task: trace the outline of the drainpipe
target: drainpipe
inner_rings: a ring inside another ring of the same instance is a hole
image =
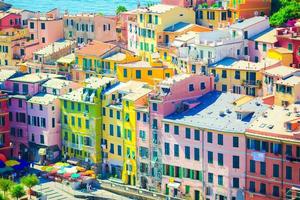
[[[283,150],[283,144],[282,140],[280,140],[281,148],[281,195],[280,199],[283,199],[284,193],[283,188],[284,182],[283,184],[284,174],[284,170],[283,167],[284,163],[283,159],[284,159],[283,153],[284,155]]]
[[[245,182],[244,193],[244,197],[245,197],[247,189],[247,169],[248,171],[247,162],[247,156],[248,158],[247,154],[248,156],[247,149],[247,141],[248,137],[247,139],[246,134],[244,134],[245,142],[246,143],[245,148]]]

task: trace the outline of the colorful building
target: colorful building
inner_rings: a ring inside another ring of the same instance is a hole
[[[132,80],[146,82],[151,85],[154,85],[167,78],[171,77],[175,74],[174,69],[163,65],[163,63],[159,61],[152,63],[144,61],[139,61],[135,62],[127,63],[123,64],[119,64],[117,68],[117,78],[122,82],[126,82],[130,80]]]
[[[293,51],[286,49],[288,48],[279,47],[275,47],[277,48],[270,49],[267,53],[266,57],[268,58],[280,60],[282,64],[282,65],[289,66],[293,66]]]
[[[5,12],[10,13],[21,15],[21,19],[20,24],[22,28],[24,28],[28,26],[28,20],[31,18],[35,17],[37,14],[38,13],[28,10],[15,8],[11,8]]]
[[[230,58],[226,58],[221,61],[209,66],[210,73],[214,74],[215,78],[215,89],[219,91],[226,92],[230,92],[238,94],[244,94],[252,96],[262,96],[263,94],[262,85],[263,87],[263,71],[280,65],[280,63],[278,60],[268,59],[258,63],[247,61],[241,60],[237,60]]]
[[[143,59],[147,61],[151,61],[152,55],[155,52],[157,52],[157,44],[163,41],[163,30],[168,27],[180,21],[181,22],[190,23],[194,23],[195,21],[194,11],[192,9],[169,5],[161,4],[156,4],[158,5],[151,6],[147,8],[141,8],[137,10],[138,35],[139,47],[139,54]]]
[[[0,30],[2,30],[12,28],[21,28],[21,15],[13,13],[5,12],[1,12],[0,15]]]
[[[114,76],[116,75],[117,65],[121,63],[127,63],[139,60],[140,59],[131,52],[113,44],[96,41],[92,41],[86,45],[75,52],[76,60],[76,67],[72,71],[72,75],[73,79],[77,81],[81,81],[90,76],[93,75]]]
[[[297,68],[299,68],[300,64],[300,42],[299,38],[300,28],[299,23],[296,23],[295,27],[287,28],[282,28],[277,30],[277,32],[276,37],[278,41],[278,45],[281,47],[286,48],[291,51],[293,52],[293,61],[292,65]]]
[[[61,159],[61,117],[60,102],[58,97],[67,93],[74,89],[78,88],[78,84],[73,82],[54,78],[44,83],[40,92],[32,97],[27,101],[27,116],[28,132],[29,150],[32,157],[35,162],[43,163],[44,161],[48,161],[53,162]]]
[[[63,78],[58,75],[39,73],[34,74],[28,74],[21,76],[17,77],[13,77],[5,81],[4,85],[9,94],[9,104],[8,102],[9,109],[10,131],[10,138],[14,148],[13,156],[17,156],[20,155],[24,159],[34,159],[30,155],[28,141],[29,143],[28,123],[27,100],[32,96],[40,92],[43,83],[50,79],[55,78]],[[38,123],[40,124],[40,120]]]
[[[61,134],[63,149],[63,157],[97,165],[98,167],[102,160],[100,144],[103,133],[102,126],[102,121],[103,119],[101,111],[102,103],[102,97],[104,90],[114,86],[117,82],[117,80],[113,78],[101,78],[91,77],[84,82],[84,87],[73,91],[59,97],[61,101],[61,116],[62,122]]]
[[[298,132],[299,128],[297,121],[299,118],[299,105],[295,104],[292,104],[284,109],[279,106],[273,106],[264,112],[257,120],[253,122],[247,130],[246,135],[247,141],[246,146],[247,150],[246,155],[246,173],[247,179],[245,187],[245,199],[265,200],[268,199],[295,199],[299,198],[299,194],[296,189],[300,186],[299,175],[299,165],[300,151],[299,136]]]
[[[99,41],[108,42],[114,41],[117,39],[116,30],[116,20],[111,17],[103,16],[99,14],[74,14],[65,13],[63,17],[64,23],[64,35],[66,39],[73,40],[77,41],[77,44],[85,43],[86,44],[90,41],[95,40]]]
[[[149,121],[150,125],[149,136],[145,130],[145,135],[142,135],[146,143],[149,143],[149,149],[144,149],[144,151],[149,151],[149,159],[144,160],[149,162],[149,165],[143,164],[148,167],[151,173],[151,174],[146,181],[142,173],[139,177],[142,187],[145,183],[148,187],[148,189],[161,190],[165,191],[162,183],[163,173],[163,161],[165,161],[163,155],[164,138],[166,137],[163,132],[164,128],[163,123],[163,119],[167,116],[184,108],[183,102],[199,97],[212,90],[213,90],[213,76],[210,77],[202,75],[180,74],[162,81],[150,95],[149,100],[149,110],[150,116]],[[146,148],[142,144],[141,147]]]
[[[12,150],[12,146],[10,142],[10,131],[9,118],[8,99],[8,95],[4,93],[0,92],[0,154],[10,158]]]
[[[276,34],[276,29],[274,29],[270,28],[262,32],[255,36],[250,38],[249,41],[248,45],[249,51],[250,60],[253,62],[261,62],[262,60],[266,58],[269,53],[269,50],[274,49],[277,43]]]
[[[275,99],[274,104],[277,105],[286,107],[287,106],[291,104],[293,104],[299,101],[300,97],[299,98],[300,82],[300,74],[298,71],[289,76],[288,76],[284,79],[279,80],[275,82],[276,91],[275,92]]]
[[[261,99],[255,99],[251,97],[235,94],[215,92],[210,92],[197,99],[186,101],[186,107],[183,106],[181,110],[163,119],[163,138],[162,142],[164,171],[162,183],[163,190],[169,195],[183,197],[188,196],[193,199],[229,199],[236,198],[238,191],[244,188],[246,179],[245,172],[245,161],[246,157],[244,147],[246,142],[244,134],[245,130],[256,117],[255,116],[260,114],[267,108],[262,103]]]
[[[286,79],[291,76],[296,72],[298,71],[298,69],[286,66],[281,65],[279,66],[264,70],[262,73],[263,73],[263,83],[262,81],[263,94],[262,96],[264,97],[272,95],[274,95],[276,90],[276,85],[275,83],[280,80]]]

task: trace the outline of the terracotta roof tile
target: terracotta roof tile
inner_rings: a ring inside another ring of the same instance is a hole
[[[91,42],[78,50],[76,53],[78,54],[100,56],[107,52],[115,47],[116,47],[116,45],[102,42],[100,41],[93,41]]]

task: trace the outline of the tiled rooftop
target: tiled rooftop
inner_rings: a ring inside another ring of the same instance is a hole
[[[285,122],[287,122],[295,120],[299,121],[300,119],[300,105],[298,104],[293,104],[286,108],[279,106],[275,105],[266,110],[265,110],[264,114],[253,121],[249,127],[247,132],[251,132],[251,134],[257,132],[256,134],[259,134],[259,132],[267,133],[271,133],[269,137],[273,137],[277,139],[280,137],[293,136],[295,132],[297,132],[299,133],[299,128],[298,128],[293,132],[289,130],[288,131],[284,125]]]
[[[49,80],[42,85],[44,87],[56,89],[61,89],[69,85],[70,83],[71,85],[71,81],[59,79],[54,79],[56,78]]]
[[[39,73],[33,73],[31,74],[27,74],[23,76],[15,78],[10,79],[10,80],[18,82],[36,83],[38,82],[45,81],[48,79],[57,78],[61,78],[64,76],[55,74]]]
[[[276,29],[270,28],[262,32],[251,38],[249,39],[252,40],[259,42],[268,43],[269,43],[273,44],[277,42],[276,33]]]
[[[92,77],[88,78],[85,82],[86,84],[85,88],[86,86],[86,88],[97,89],[111,82],[117,82],[117,79],[115,78],[104,77],[100,78],[96,77]]]
[[[45,93],[41,93],[39,94],[38,94],[29,99],[28,102],[31,103],[36,104],[47,105],[51,103],[56,99],[58,98],[58,96],[50,94]]]
[[[168,122],[190,126],[202,129],[206,129],[225,132],[241,133],[245,132],[245,130],[249,125],[256,117],[261,115],[264,110],[267,109],[267,105],[262,104],[262,100],[259,98],[248,98],[244,99],[245,96],[237,94],[228,93],[224,93],[213,91],[197,99],[199,105],[193,108],[183,112],[179,113],[174,113],[164,119],[163,121]],[[241,113],[245,113],[244,119],[237,119],[237,112]]]
[[[14,70],[6,70],[0,69],[0,82],[2,82],[6,80],[15,74],[17,72]]]
[[[38,51],[34,52],[34,54],[42,55],[45,56],[45,57],[50,55],[54,53],[55,52],[57,52],[62,49],[72,45],[76,43],[75,42],[70,40],[61,40],[63,41],[59,41],[52,43]]]
[[[160,14],[168,12],[175,8],[177,6],[162,4],[157,4],[152,6],[151,6],[147,8],[142,8],[138,9],[139,12],[148,13],[155,13]]]
[[[87,44],[85,44],[85,46],[80,48],[80,49],[76,51],[76,54],[87,55],[98,56],[102,56],[102,55],[115,47],[116,47],[116,45],[102,42],[100,41],[95,41],[95,40]]]
[[[288,86],[292,86],[299,85],[300,83],[300,75],[299,73],[295,73],[295,74],[284,79],[279,80],[275,83],[284,85]]]
[[[125,59],[126,58],[126,54],[119,52],[117,53],[112,55],[108,57],[104,57],[106,58],[104,60],[119,61],[121,61]]]
[[[286,49],[288,48],[279,47],[278,48],[274,48],[271,50],[273,50],[280,53],[284,54],[288,54],[288,53],[292,54],[293,52],[293,51]]]
[[[259,71],[267,67],[271,66],[280,62],[280,61],[273,59],[267,59],[264,61],[256,63],[254,62],[241,60],[237,60],[233,58],[226,58],[222,60],[210,66],[210,67],[215,68],[227,69],[240,70]]]
[[[263,72],[267,75],[273,76],[284,77],[288,76],[299,70],[300,69],[297,69],[292,67],[286,66],[281,66],[283,65],[279,66],[269,69],[268,69]]]
[[[194,25],[189,23],[183,22],[179,22],[177,23],[172,25],[164,29],[165,32],[176,32],[183,31],[183,30],[188,28]]]
[[[251,17],[253,18],[246,19],[242,22],[236,23],[230,26],[230,28],[237,29],[244,29],[248,28],[253,25],[266,20],[266,18],[262,16],[257,16],[255,17]]]

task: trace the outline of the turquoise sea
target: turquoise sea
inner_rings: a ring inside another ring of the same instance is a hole
[[[12,4],[14,7],[19,8],[26,9],[34,11],[39,11],[44,12],[50,10],[54,8],[59,8],[62,13],[67,10],[71,13],[91,12],[96,13],[100,12],[106,15],[114,15],[116,8],[120,5],[125,6],[128,10],[135,9],[137,5],[138,0],[4,0],[4,2]],[[161,0],[139,0],[141,5],[147,5],[150,3],[159,3]]]

